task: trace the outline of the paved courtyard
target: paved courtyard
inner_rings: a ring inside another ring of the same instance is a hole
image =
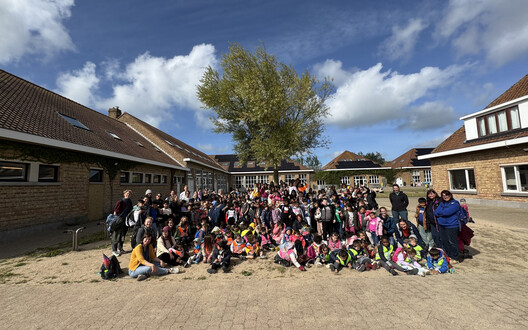
[[[193,266],[184,273],[138,282],[127,277],[114,281],[101,281],[95,273],[101,262],[101,253],[109,253],[108,246],[103,242],[83,246],[81,251],[68,253],[53,257],[34,256],[3,259],[0,264],[2,275],[0,289],[0,316],[3,328],[11,329],[102,328],[173,328],[278,329],[307,328],[311,329],[352,327],[365,329],[370,328],[480,329],[485,328],[528,329],[528,274],[527,255],[522,253],[528,241],[528,212],[514,209],[490,209],[483,206],[475,206],[470,209],[476,221],[472,226],[476,234],[472,247],[474,258],[456,266],[456,274],[422,277],[401,275],[393,278],[384,270],[361,273],[345,271],[336,276],[325,268],[311,268],[302,273],[295,269],[285,269],[267,260],[246,261],[235,266],[230,274],[208,275],[204,265]],[[127,266],[130,254],[119,257],[123,268]]]

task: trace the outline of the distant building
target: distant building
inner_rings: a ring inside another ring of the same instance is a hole
[[[396,176],[395,183],[401,186],[421,186],[427,184],[432,185],[433,181],[431,170],[430,159],[418,159],[418,157],[430,154],[434,148],[413,148],[392,161],[386,163],[385,166],[390,166],[391,168],[401,170]]]
[[[348,175],[345,175],[340,178],[340,183],[349,186],[356,186],[367,185],[370,187],[378,187],[386,185],[385,177],[379,173],[379,170],[391,169],[391,167],[381,165],[371,160],[365,158],[349,151],[345,151],[321,168],[324,171],[350,171]],[[327,185],[329,183],[322,181],[318,181],[316,185],[321,186]]]
[[[456,198],[466,198],[475,203],[481,203],[528,208],[528,74],[482,110],[459,118],[464,121],[464,125],[444,141],[428,155],[420,156],[419,159],[427,159],[431,161],[432,174],[436,190],[449,189],[456,194]]]
[[[271,164],[265,161],[259,162],[253,159],[249,160],[243,166],[240,162],[237,155],[233,154],[226,154],[222,155],[214,155],[210,156],[230,174],[230,187],[247,189],[253,187],[255,183],[269,183],[273,181],[273,168]],[[283,160],[278,168],[279,174],[279,180],[288,183],[294,180],[299,179],[302,184],[308,183],[310,185],[312,176],[315,171],[292,160]]]

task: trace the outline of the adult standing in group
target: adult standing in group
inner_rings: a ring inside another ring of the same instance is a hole
[[[398,222],[400,218],[401,218],[407,221],[408,219],[408,213],[407,208],[409,204],[408,198],[406,194],[400,190],[399,184],[393,184],[393,192],[389,196],[390,201],[392,206],[392,214],[395,221]]]
[[[123,243],[128,229],[125,223],[126,216],[132,211],[133,206],[130,197],[133,191],[129,190],[125,190],[123,193],[123,199],[116,203],[113,214],[119,217],[115,220],[115,224],[113,227],[111,236],[113,255],[118,256],[125,252],[123,248]]]
[[[426,200],[425,215],[426,221],[428,228],[431,232],[431,233],[435,246],[439,248],[443,248],[440,237],[438,224],[434,212],[438,207],[441,201],[440,197],[434,189],[430,189],[427,191]]]
[[[440,238],[444,250],[451,259],[451,263],[459,261],[459,255],[458,240],[457,240],[459,229],[459,223],[458,216],[460,208],[459,202],[454,199],[452,193],[448,190],[443,190],[441,193],[441,201],[434,212],[437,220]]]
[[[320,203],[319,212],[320,216],[319,220],[321,221],[323,236],[323,240],[327,240],[332,233],[335,220],[335,209],[333,205],[329,204],[327,199],[324,197]]]

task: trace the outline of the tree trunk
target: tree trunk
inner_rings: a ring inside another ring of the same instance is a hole
[[[279,185],[279,178],[278,167],[279,166],[275,165],[274,166],[273,176],[274,182],[276,186]]]

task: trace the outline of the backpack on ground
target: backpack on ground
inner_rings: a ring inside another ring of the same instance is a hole
[[[114,256],[113,256],[109,259],[104,253],[103,256],[103,263],[101,266],[100,270],[100,274],[102,279],[107,280],[115,278],[124,273],[121,268],[118,259]]]

